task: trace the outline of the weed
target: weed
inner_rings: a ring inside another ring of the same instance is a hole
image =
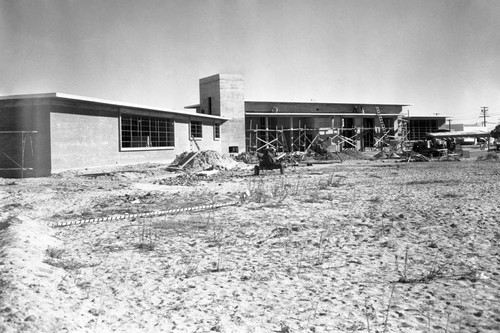
[[[320,185],[319,185],[315,187],[311,187],[311,191],[312,192],[308,193],[308,197],[304,199],[304,202],[307,203],[316,203],[321,202],[321,199],[323,198],[320,197],[321,191]]]
[[[453,193],[446,193],[441,196],[444,198],[456,198],[461,197],[464,195]]]
[[[331,172],[327,181],[327,185],[330,187],[338,187],[342,185],[341,182],[342,177],[337,177],[332,173]]]
[[[341,178],[334,175],[334,173],[330,173],[327,179],[326,180],[320,179],[318,182],[318,186],[317,186],[319,190],[324,190],[328,189],[332,187],[340,187],[341,185]]]
[[[201,260],[195,261],[191,258],[187,256],[183,257],[179,258],[181,259],[175,261],[175,266],[181,268],[176,269],[174,274],[179,277],[188,278],[194,276],[198,274],[198,270]]]
[[[274,332],[285,333],[291,333],[292,331],[292,329],[283,321],[281,321],[280,324],[280,329],[277,331]]]
[[[86,267],[93,267],[99,264],[93,263],[86,263],[78,261],[72,258],[65,259],[63,256],[66,252],[66,249],[61,249],[50,247],[46,248],[46,254],[48,258],[44,259],[43,262],[52,266],[62,268],[69,271],[78,269]]]
[[[146,219],[142,219],[140,229],[138,235],[139,241],[134,245],[138,249],[148,251],[152,251],[155,249],[156,243],[158,236],[158,234],[155,228],[152,224],[146,224]]]
[[[392,301],[396,285],[394,284],[393,283],[390,297],[388,303],[385,317],[383,325],[384,327],[383,333],[387,332],[387,326],[390,309],[392,305]]]
[[[398,260],[398,256],[396,253],[395,258],[396,269],[399,276],[399,280],[397,281],[404,280],[402,281],[407,280],[407,276],[408,258],[408,246],[406,246],[405,251],[405,257],[403,271],[402,273],[399,269]]]
[[[326,230],[322,230],[320,234],[320,236],[318,248],[317,259],[317,263],[320,264],[323,262],[323,251],[321,250],[324,250],[322,245],[323,243],[323,238],[325,231]]]
[[[52,247],[48,247],[46,250],[46,253],[49,258],[60,259],[62,257],[66,250],[64,249],[60,249]]]
[[[217,249],[217,256],[216,260],[211,263],[212,267],[211,271],[218,272],[222,270],[222,262],[223,252],[224,240],[225,236],[224,233],[224,229],[222,225],[218,224],[214,221],[213,225],[212,234],[212,241],[214,245]]]
[[[288,196],[289,190],[290,185],[286,182],[284,178],[280,178],[280,180],[271,184],[271,187],[270,191],[272,195],[272,197],[277,199],[280,203],[281,202]]]
[[[97,266],[100,263],[86,263],[78,261],[72,258],[70,259],[60,259],[48,258],[44,260],[43,261],[43,262],[55,267],[59,267],[64,269],[68,271],[74,270],[82,268],[93,267]]]
[[[455,184],[461,182],[458,180],[414,180],[416,181],[411,181],[406,183],[406,185],[416,185],[441,184]]]
[[[265,184],[263,179],[252,179],[248,182],[247,187],[247,191],[250,195],[249,196],[249,200],[252,199],[256,202],[258,203],[262,203],[266,201],[267,199],[266,188],[266,184]]]
[[[366,200],[373,203],[381,203],[383,200],[378,196],[374,196],[376,197],[373,197],[369,199]]]
[[[454,276],[449,276],[444,274],[445,269],[450,263],[441,263],[439,264],[435,262],[433,263],[428,271],[421,275],[417,277],[408,277],[408,245],[405,251],[405,259],[402,273],[399,269],[397,255],[396,256],[396,269],[399,276],[398,280],[395,282],[408,284],[413,283],[427,283],[433,280],[440,278],[451,277],[456,277]]]
[[[370,327],[370,323],[368,313],[368,308],[369,310],[368,305],[367,298],[365,298],[364,311],[365,316],[367,325],[367,329],[368,333],[371,333]]]
[[[293,187],[292,195],[296,195],[295,196],[299,194],[299,189],[300,191],[303,187],[303,185],[300,178],[299,179],[298,177],[297,182]]]

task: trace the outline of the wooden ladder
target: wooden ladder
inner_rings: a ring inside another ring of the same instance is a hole
[[[201,152],[201,150],[197,142],[196,143],[196,139],[192,136],[191,135],[191,139],[194,143],[194,144],[196,147],[199,153],[200,150]]]
[[[381,125],[383,135],[384,134],[386,134],[386,128],[384,123],[383,118],[381,114],[380,110],[378,106],[375,106],[377,116],[378,116],[379,121]]]

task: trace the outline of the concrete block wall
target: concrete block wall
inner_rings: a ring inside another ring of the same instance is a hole
[[[216,122],[220,123],[220,121],[210,120],[202,120],[202,138],[195,138],[197,144],[201,150],[214,150],[218,152],[222,151],[221,150],[221,139],[216,139],[214,131],[214,123]],[[179,136],[186,136],[184,137],[179,137],[177,141],[182,142],[188,142],[188,147],[186,147],[185,151],[189,151],[191,150],[196,151],[197,149],[196,145],[190,139],[189,135],[190,129],[189,130],[190,121],[186,123],[186,130],[180,130],[175,133],[179,133]],[[200,121],[198,118],[194,120]],[[181,124],[179,122],[179,127]]]
[[[207,113],[209,106],[209,101],[212,100],[212,114],[228,118],[229,120],[221,124],[221,129],[220,148],[222,153],[230,153],[230,147],[237,147],[238,153],[246,151],[245,132],[245,113],[244,90],[243,78],[241,75],[225,74],[218,74],[206,78],[200,79],[200,106],[201,112]]]

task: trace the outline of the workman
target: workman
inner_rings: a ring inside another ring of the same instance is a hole
[[[273,148],[269,148],[264,150],[263,159],[264,165],[272,165],[276,164],[275,156]]]

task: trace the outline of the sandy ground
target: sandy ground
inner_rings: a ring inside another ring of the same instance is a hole
[[[18,180],[0,179],[0,290],[0,332],[426,332],[500,332],[500,286],[499,227],[500,162],[471,160],[456,162],[408,163],[360,161],[287,169],[283,177],[276,169],[255,177],[248,171],[223,172],[211,177],[175,177],[159,165],[145,165],[140,170],[84,176],[81,172],[70,172],[48,178]],[[57,228],[47,227],[49,223],[228,202],[242,198],[246,200],[238,205],[206,211],[180,213],[157,217],[135,218]]]

